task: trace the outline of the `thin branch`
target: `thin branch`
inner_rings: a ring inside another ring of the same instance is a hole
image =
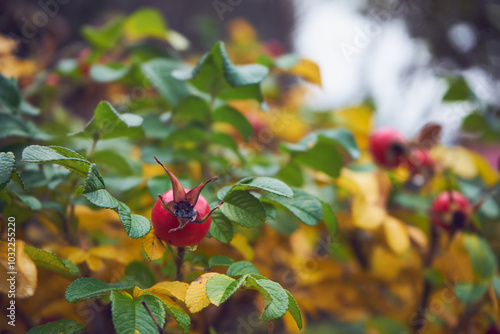
[[[184,247],[178,247],[177,249],[177,253],[174,260],[175,261],[176,269],[176,280],[178,281],[182,281],[183,277],[182,272],[182,265],[184,261],[185,251],[186,253],[186,248]]]
[[[467,322],[469,320],[476,314],[478,313],[483,306],[487,303],[487,299],[483,298],[482,300],[477,301],[477,302],[466,309],[461,317],[460,317],[458,322],[454,329],[453,329],[451,333],[454,334],[460,334],[461,331]]]
[[[162,327],[159,323],[154,315],[151,311],[148,306],[144,300],[142,300],[141,303],[144,307],[150,316],[153,320],[157,327],[159,334],[164,334],[164,331]]]

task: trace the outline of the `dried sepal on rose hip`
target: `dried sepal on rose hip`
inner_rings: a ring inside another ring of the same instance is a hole
[[[162,194],[158,194],[158,199],[155,203],[152,212],[152,222],[155,233],[162,240],[174,246],[178,247],[197,246],[209,231],[212,219],[211,214],[224,203],[222,201],[211,210],[205,198],[200,194],[203,188],[210,182],[217,180],[216,176],[192,189],[184,189],[174,174],[170,171],[155,157],[155,159],[163,168],[171,180],[172,185],[172,189]]]

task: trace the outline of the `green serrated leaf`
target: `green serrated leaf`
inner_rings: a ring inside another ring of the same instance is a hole
[[[246,227],[256,227],[264,224],[266,216],[265,210],[262,204],[259,200],[247,192],[246,191],[236,190],[228,193],[224,198],[224,203],[220,209],[221,211],[228,219],[237,224]]]
[[[225,275],[216,275],[208,280],[206,284],[206,292],[207,296],[212,304],[218,306],[229,298],[230,294],[226,292],[231,285],[231,284],[235,282],[236,280],[232,278]],[[237,290],[231,289],[231,294]]]
[[[117,210],[121,203],[116,199],[105,189],[105,185],[101,175],[96,165],[92,163],[85,183],[85,186],[83,192],[83,196],[89,200],[93,204],[99,207]]]
[[[76,280],[71,283],[66,290],[65,295],[66,300],[71,303],[79,302],[81,301],[99,297],[104,296],[112,291],[129,289],[134,287],[133,283],[127,281],[114,283],[107,283],[93,277],[84,277]]]
[[[45,251],[37,248],[30,245],[25,245],[24,250],[29,257],[35,262],[37,266],[43,268],[57,272],[61,274],[69,276],[73,276],[78,275],[80,271],[79,268],[69,261],[65,261],[52,252]]]
[[[27,331],[26,334],[61,334],[59,333],[66,334],[73,334],[81,332],[87,328],[83,325],[74,320],[58,320],[54,321],[38,326],[34,327]]]
[[[86,177],[89,172],[90,166],[90,162],[84,157],[76,152],[64,147],[54,146],[44,146],[32,145],[24,148],[22,155],[22,160],[31,163],[51,163],[60,165],[81,176]]]
[[[210,268],[218,266],[230,266],[233,262],[234,264],[234,260],[226,256],[222,255],[215,255],[208,260],[208,264]]]
[[[163,327],[165,323],[165,311],[161,302],[156,298],[150,295],[144,295],[134,298],[126,293],[116,291],[112,291],[111,296],[112,308],[111,306],[113,323],[117,334],[155,333],[159,330],[158,329],[155,323],[141,302],[141,301],[145,301],[151,312],[161,326]]]
[[[273,194],[266,194],[260,199],[264,202],[268,202],[277,203],[281,205],[291,212],[295,216],[304,223],[308,225],[317,225],[321,220],[323,216],[323,211],[321,202],[314,196],[300,189],[293,189],[294,194],[293,199],[277,196]]]
[[[135,214],[131,214],[130,209],[124,203],[120,202],[118,209],[119,216],[128,235],[129,236],[135,239],[140,238],[146,235],[151,229],[152,225],[150,221],[146,218],[140,215]]]
[[[4,189],[7,184],[8,184],[12,177],[15,172],[15,157],[13,153],[11,152],[0,152],[0,190]]]
[[[264,310],[261,316],[261,320],[266,321],[277,319],[281,317],[285,314],[288,309],[289,305],[289,298],[286,291],[282,288],[280,284],[267,279],[262,279],[256,278],[252,276],[248,276],[246,280],[247,285],[248,285],[259,291],[263,296],[265,305]]]
[[[212,237],[219,241],[223,243],[230,243],[233,237],[233,225],[231,221],[223,214],[219,211],[215,211],[212,215],[212,220],[209,232]]]
[[[101,101],[94,111],[94,116],[86,126],[83,132],[92,138],[108,139],[124,137],[131,138],[142,138],[144,130],[141,125],[143,121],[142,117],[134,114],[121,114],[116,111],[111,104],[105,101]]]
[[[253,128],[252,124],[248,121],[246,117],[237,110],[230,106],[225,104],[214,111],[213,117],[213,121],[227,123],[233,126],[239,133],[246,142],[253,134]]]
[[[455,294],[464,304],[469,304],[474,302],[481,298],[486,292],[488,287],[486,284],[480,284],[465,282],[461,283],[457,283],[454,288]]]
[[[302,319],[300,310],[295,300],[295,299],[289,291],[286,291],[286,292],[288,296],[288,310],[296,322],[299,329],[302,329],[303,324],[302,323]]]
[[[228,268],[226,274],[231,277],[242,276],[242,275],[251,274],[259,274],[258,270],[251,262],[247,261],[239,261],[231,264]]]
[[[281,181],[273,178],[267,177],[250,177],[241,180],[233,186],[232,190],[247,190],[256,189],[260,190],[280,196],[291,198],[293,197],[293,190],[287,185]]]

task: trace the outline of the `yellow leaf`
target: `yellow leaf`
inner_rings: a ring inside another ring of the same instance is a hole
[[[190,284],[186,292],[185,303],[191,313],[196,313],[200,311],[209,305],[210,301],[206,294],[206,284],[209,279],[216,275],[221,275],[217,273],[207,273],[202,275]]]
[[[304,58],[303,58],[295,65],[291,69],[287,70],[288,73],[302,77],[305,80],[316,85],[320,86],[322,85],[321,78],[320,70],[318,65],[314,61]]]
[[[244,256],[245,260],[249,260],[249,261],[253,259],[255,255],[253,248],[248,244],[248,240],[242,234],[236,233],[230,243],[230,245],[237,249],[240,253]]]
[[[25,242],[23,241],[19,240],[14,243],[0,242],[0,272],[2,278],[0,282],[0,292],[7,294],[11,291],[15,293],[16,298],[26,298],[34,295],[37,285],[37,269],[35,264],[24,251]],[[14,281],[15,288],[11,289],[11,281],[7,280],[14,276]]]
[[[79,248],[71,246],[69,246],[62,249],[61,254],[64,258],[65,257],[69,260],[75,264],[79,264],[85,261],[87,257],[87,255],[85,251]]]
[[[428,242],[426,234],[420,229],[414,226],[407,225],[406,228],[408,232],[410,239],[417,245],[422,249],[426,249],[428,245]]]
[[[234,19],[229,22],[228,27],[228,32],[231,40],[239,44],[246,44],[255,42],[257,39],[257,34],[255,30],[251,24],[247,21],[243,19],[237,18],[239,19]]]
[[[117,257],[117,250],[115,246],[111,245],[102,245],[104,246],[99,246],[92,248],[89,252],[89,254],[102,258],[107,259],[116,259]]]
[[[486,186],[490,187],[495,185],[495,184],[499,183],[500,179],[500,175],[498,171],[491,166],[487,160],[482,156],[474,152],[470,152],[471,155],[478,170],[480,176],[484,182]]]
[[[97,256],[87,253],[87,255],[86,262],[90,270],[94,271],[98,271],[102,269],[104,265],[104,264],[101,258]]]
[[[158,296],[165,295],[172,296],[184,302],[186,298],[186,292],[190,284],[184,282],[174,281],[165,281],[156,284],[150,288],[146,289],[146,291],[150,292]]]
[[[359,195],[355,196],[352,205],[352,221],[354,225],[360,228],[371,230],[378,228],[383,222],[387,215],[387,214],[384,208],[375,204],[367,202],[363,196]]]
[[[410,241],[408,232],[404,223],[394,217],[388,216],[384,222],[384,230],[387,242],[389,246],[395,253],[400,254],[404,252],[409,249],[410,245]]]
[[[79,230],[84,231],[102,231],[103,226],[107,225],[111,222],[119,221],[118,215],[114,211],[106,209],[94,210],[84,205],[76,205],[74,208],[74,214],[78,219],[79,224],[78,225]]]
[[[476,177],[478,173],[478,170],[474,161],[474,157],[472,155],[468,150],[463,147],[458,146],[452,147],[437,146],[431,150],[431,155],[434,160],[440,162],[444,168],[451,169],[453,173],[464,178],[470,179]]]
[[[391,281],[395,279],[404,266],[404,260],[398,256],[390,252],[379,246],[378,246],[371,252],[371,267],[374,272],[381,278]]]
[[[166,250],[166,248],[162,241],[158,237],[154,232],[153,227],[150,232],[143,238],[143,247],[145,252],[150,260],[157,260],[161,258],[164,254]]]

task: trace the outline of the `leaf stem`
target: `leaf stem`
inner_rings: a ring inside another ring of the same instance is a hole
[[[152,318],[158,329],[158,333],[161,334],[165,333],[164,332],[163,328],[161,326],[154,315],[149,308],[147,304],[143,299],[141,302],[141,303],[144,307],[150,316]]]

